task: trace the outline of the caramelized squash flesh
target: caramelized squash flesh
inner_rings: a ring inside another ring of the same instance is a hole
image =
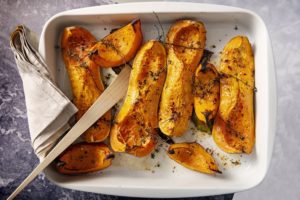
[[[81,117],[101,94],[104,90],[104,86],[101,80],[100,69],[98,65],[89,59],[89,54],[90,50],[96,42],[96,39],[90,32],[83,28],[79,27],[68,27],[64,29],[61,41],[62,53],[63,58],[68,74],[71,85],[73,96],[73,101],[78,109],[78,113],[76,114],[76,118],[78,121]],[[111,126],[111,112],[109,111],[102,117],[91,127],[82,135],[83,139],[87,142],[100,142],[106,139],[109,134]]]
[[[192,121],[197,121],[196,125],[199,130],[206,132],[211,133],[212,128],[214,120],[218,110],[220,99],[220,86],[218,73],[213,64],[207,63],[204,67],[201,63],[196,71],[195,75],[194,86],[194,104],[195,116],[192,117],[197,119]]]
[[[221,173],[213,157],[208,153],[205,150],[200,144],[196,143],[177,143],[170,145],[168,151],[168,155],[171,159],[175,161],[181,165],[189,169],[200,172],[210,174]]]
[[[243,36],[236,36],[227,43],[222,52],[221,56],[220,73],[221,77],[220,82],[220,105],[218,113],[218,116],[213,128],[213,137],[217,145],[223,150],[229,153],[246,153],[248,154],[252,152],[255,141],[254,107],[253,103],[254,93],[254,60],[251,45],[247,37]]]
[[[124,103],[121,108],[115,119],[115,123],[113,126],[110,139],[111,145],[114,151],[119,152],[126,152],[140,157],[148,155],[155,148],[157,134],[156,129],[158,126],[158,105],[166,75],[165,65],[166,67],[166,52],[164,47],[159,41],[149,41],[143,45],[137,54],[134,60],[127,93]]]
[[[142,43],[143,39],[140,20],[135,20],[129,24],[117,30],[100,40],[91,50],[90,56],[93,61],[102,67],[115,67],[125,63],[133,59],[136,53],[140,47]]]
[[[93,172],[101,170],[106,168],[110,166],[114,157],[114,156],[108,146],[103,143],[77,143],[79,144],[74,144],[67,148],[57,159],[55,165],[56,169],[61,173],[66,174],[79,174]]]
[[[196,68],[202,56],[206,40],[206,30],[203,23],[201,22],[189,20],[182,20],[175,23],[170,29],[167,35],[167,52],[168,56],[167,61],[167,75],[160,103],[159,118],[159,127],[163,133],[169,136],[182,136],[186,131],[192,114],[193,106],[193,94],[192,90],[193,78]]]

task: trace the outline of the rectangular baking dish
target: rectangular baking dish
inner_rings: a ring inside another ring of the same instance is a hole
[[[105,194],[136,197],[188,197],[213,195],[236,192],[252,188],[260,183],[264,178],[267,172],[271,157],[275,130],[276,114],[276,85],[272,50],[268,32],[264,23],[259,16],[250,11],[238,8],[218,5],[191,3],[159,2],[146,2],[140,3],[115,4],[77,9],[60,13],[52,17],[45,25],[42,32],[39,45],[39,50],[49,68],[51,75],[61,89],[71,98],[68,80],[60,54],[60,49],[56,47],[60,42],[60,34],[65,26],[79,25],[88,29],[99,39],[108,34],[111,29],[124,25],[137,18],[141,18],[144,37],[144,41],[156,38],[162,31],[156,18],[154,12],[158,15],[165,33],[174,21],[186,18],[200,20],[205,23],[207,30],[207,43],[206,48],[214,52],[212,62],[218,65],[219,53],[229,39],[236,35],[244,35],[248,36],[253,47],[255,59],[255,83],[257,90],[255,98],[256,142],[254,152],[250,155],[227,155],[218,149],[210,136],[202,133],[192,134],[190,130],[183,138],[176,139],[176,141],[196,141],[212,150],[223,172],[221,175],[212,176],[194,172],[180,166],[166,156],[164,144],[159,145],[155,155],[140,159],[124,154],[118,154],[111,167],[99,173],[75,176],[67,176],[59,174],[50,165],[45,171],[47,178],[61,187],[72,189]]]

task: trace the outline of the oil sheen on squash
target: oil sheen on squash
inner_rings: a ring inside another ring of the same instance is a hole
[[[220,89],[219,76],[217,71],[213,64],[209,63],[199,64],[195,74],[194,85],[194,108],[195,112],[193,118],[193,120],[199,130],[206,132],[211,133],[212,128],[214,120],[218,110],[220,98]]]
[[[111,145],[114,151],[119,152],[126,152],[139,157],[148,155],[154,148],[157,142],[157,132],[156,128],[158,127],[158,105],[166,75],[166,52],[164,47],[160,42],[151,40],[145,43],[138,52],[133,63],[133,68],[130,76],[129,85],[125,101],[115,119],[115,123],[112,128],[110,140]]]
[[[168,150],[167,152],[169,157],[173,160],[185,167],[192,170],[204,173],[210,174],[221,173],[213,157],[208,153],[205,150],[200,144],[194,142],[192,143],[178,143],[170,145]]]
[[[131,60],[135,55],[137,51],[140,47],[143,41],[143,37],[141,27],[141,21],[138,19],[119,29],[110,34],[99,41],[92,49],[93,54],[91,55],[91,59],[96,63],[102,67],[115,67],[125,63]]]
[[[169,136],[182,136],[188,128],[189,121],[191,117],[193,108],[193,94],[192,90],[193,78],[196,68],[202,56],[206,41],[206,30],[204,25],[202,22],[189,20],[181,20],[172,25],[167,35],[166,43],[167,47],[167,75],[160,103],[159,116],[159,129],[165,134]]]
[[[91,33],[85,29],[80,27],[68,27],[64,29],[61,41],[62,53],[63,58],[68,74],[71,84],[72,91],[73,95],[73,101],[78,109],[76,116],[76,118],[78,121],[81,117],[89,108],[105,89],[101,79],[100,70],[98,65],[89,59],[89,55],[94,44],[97,42],[95,37]],[[82,135],[83,139],[87,142],[99,142],[105,140],[109,134],[111,126],[111,111],[109,111],[102,117]]]
[[[74,144],[67,148],[57,159],[55,163],[55,166],[58,172],[65,174],[79,174],[93,172],[101,170],[106,168],[110,166],[114,157],[111,151],[106,144],[102,143],[83,143]]]
[[[252,152],[255,141],[254,107],[253,102],[254,94],[254,60],[251,45],[247,37],[245,36],[236,36],[227,43],[222,52],[221,57],[221,62],[219,71],[220,75],[220,104],[218,113],[213,128],[213,137],[217,145],[224,151],[230,153],[246,153],[248,154]]]

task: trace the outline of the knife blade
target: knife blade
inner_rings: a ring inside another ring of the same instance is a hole
[[[12,199],[20,192],[40,173],[59,155],[69,146],[84,132],[102,116],[111,108],[123,97],[124,97],[127,91],[131,69],[130,67],[126,65],[118,76],[109,86],[98,98],[94,103],[78,121],[68,132],[60,141],[50,152],[40,163],[27,177],[16,189],[8,198],[9,200]]]

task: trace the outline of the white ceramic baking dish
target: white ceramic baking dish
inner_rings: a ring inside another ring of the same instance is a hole
[[[144,36],[144,40],[156,38],[158,22],[153,13],[154,12],[158,15],[166,33],[170,24],[179,19],[188,18],[200,20],[205,23],[207,30],[207,48],[215,52],[212,61],[218,64],[219,52],[230,38],[239,34],[247,35],[253,45],[255,60],[255,83],[257,90],[255,97],[256,141],[254,152],[250,155],[227,155],[219,150],[209,136],[202,133],[191,134],[191,131],[177,141],[189,141],[196,140],[204,146],[213,150],[224,174],[212,176],[194,172],[180,166],[168,158],[164,153],[165,145],[162,145],[154,158],[150,156],[142,159],[138,159],[131,156],[117,154],[117,158],[111,167],[99,173],[76,176],[67,176],[56,173],[51,166],[45,170],[46,177],[59,186],[72,189],[106,194],[137,197],[187,197],[213,195],[242,191],[258,185],[266,175],[271,157],[275,130],[276,112],[276,85],[272,49],[268,33],[265,25],[261,18],[251,11],[227,6],[192,3],[154,2],[141,3],[117,4],[77,9],[60,13],[51,18],[44,26],[40,40],[39,51],[44,58],[54,79],[64,92],[70,96],[70,91],[67,76],[60,56],[59,39],[61,33],[64,27],[74,25],[84,26],[100,39],[113,28],[119,27],[137,18],[141,19]]]

